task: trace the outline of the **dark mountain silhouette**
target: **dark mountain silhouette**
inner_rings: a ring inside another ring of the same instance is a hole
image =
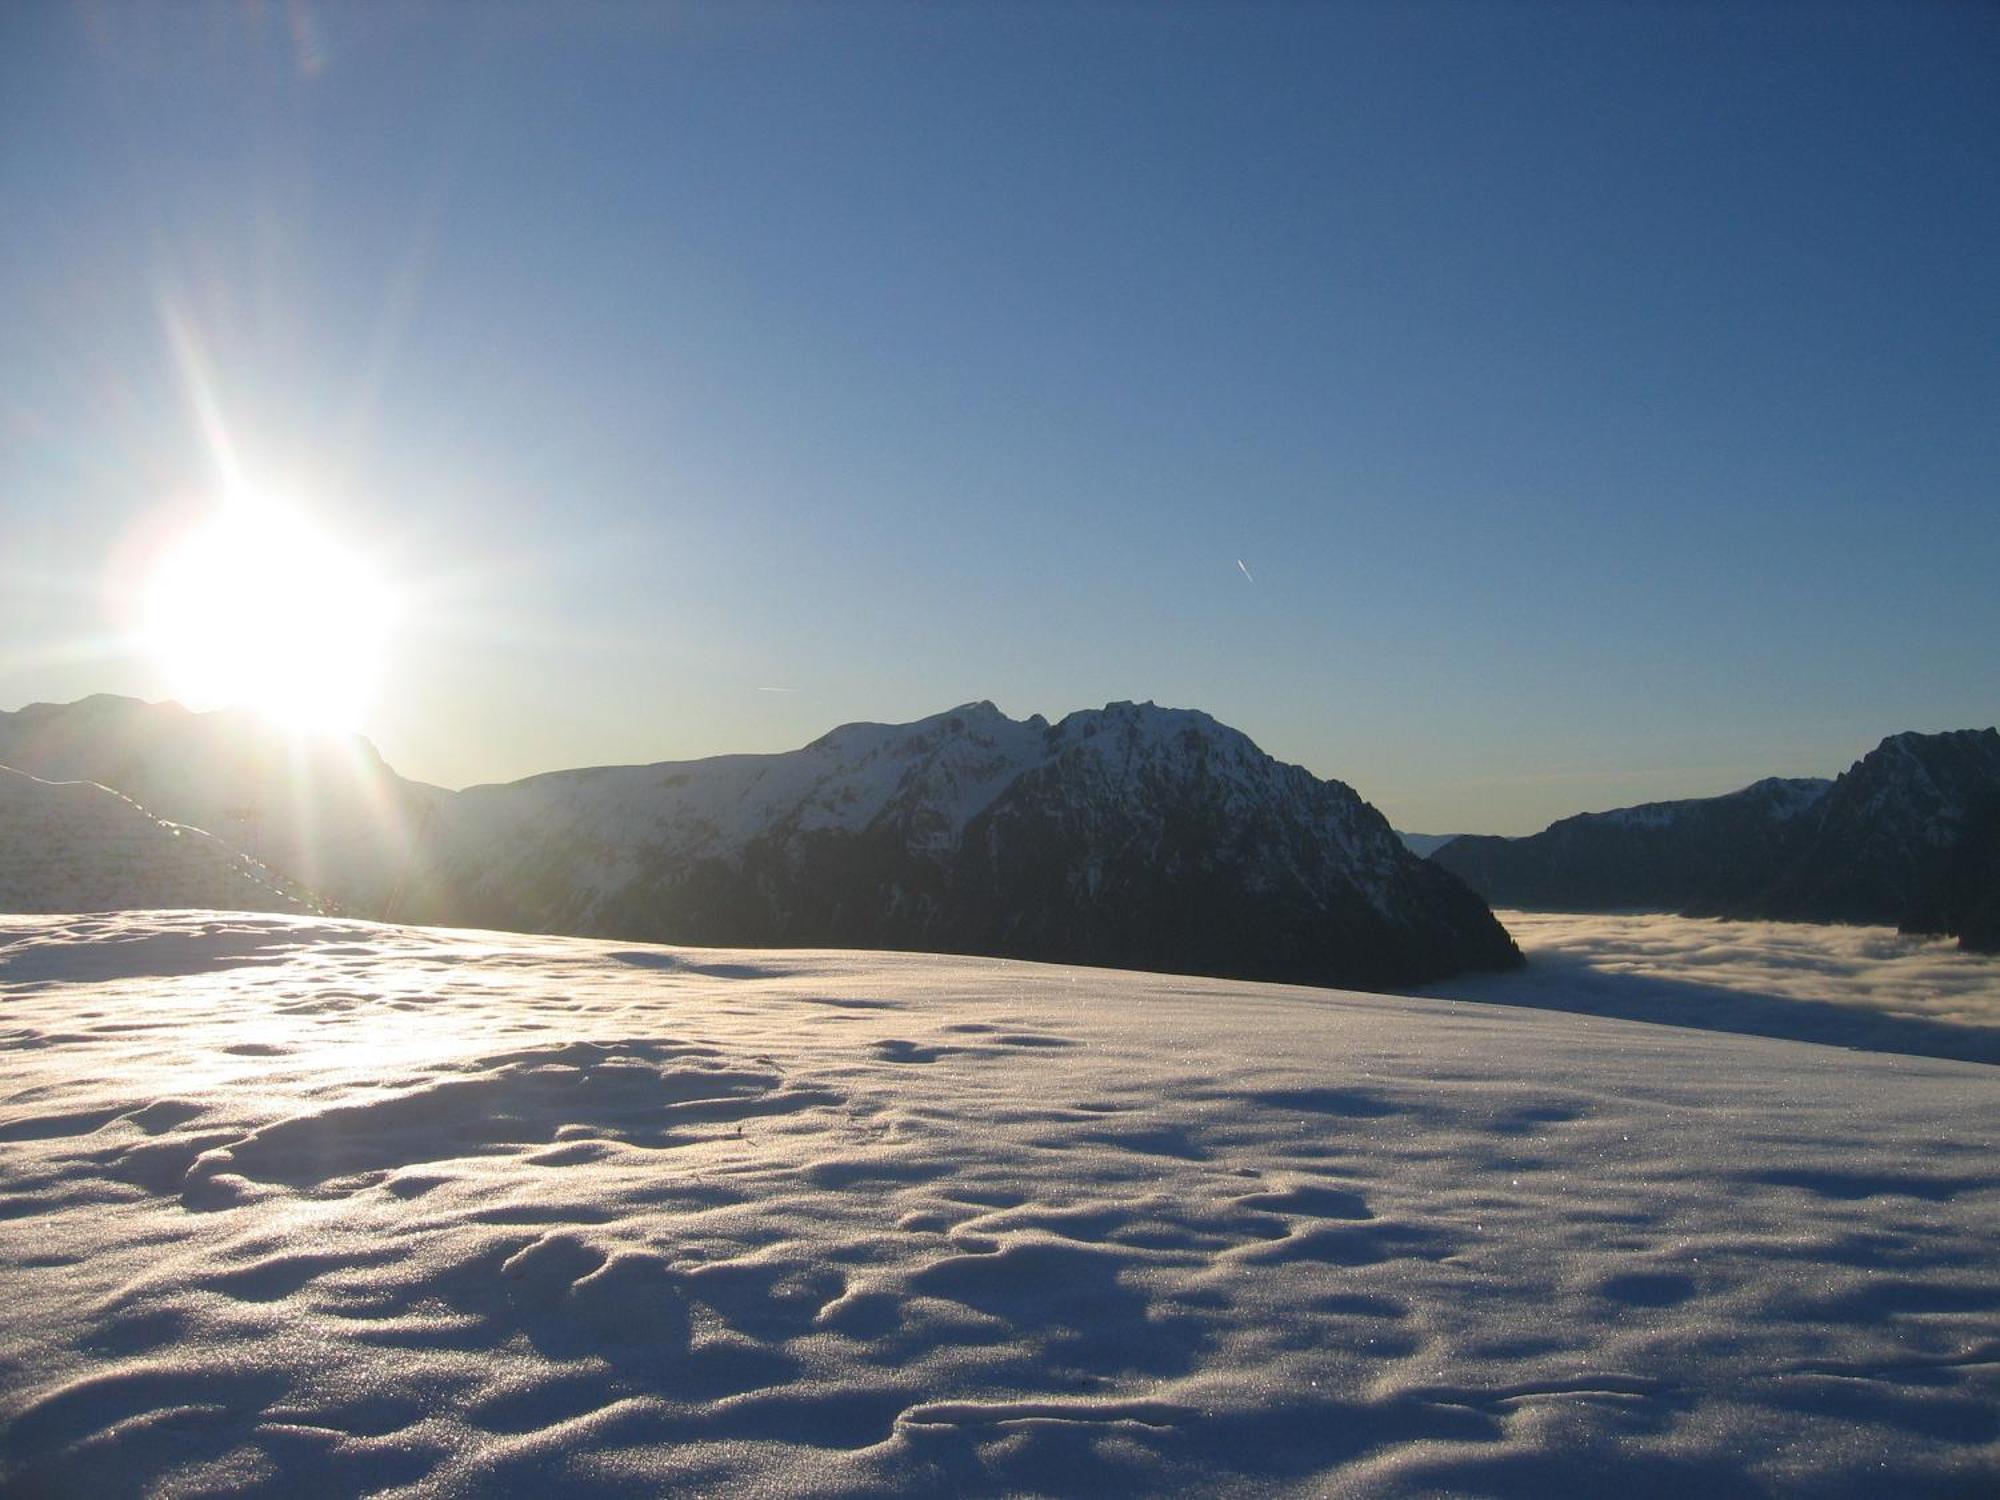
[[[1491,914],[1458,880],[1410,855],[1379,814],[1347,787],[1273,760],[1241,734],[1200,713],[1130,704],[1023,723],[979,702],[909,725],[849,724],[792,754],[559,773],[465,792],[439,809],[423,848],[430,883],[412,896],[411,915],[430,920],[716,944],[898,947],[1334,985],[1401,985],[1471,967],[1512,965],[1519,954]]]
[[[1633,908],[1790,920],[1892,924],[1908,932],[1957,935],[1964,948],[2000,952],[2000,731],[1989,729],[1891,735],[1834,782],[1770,780],[1722,797],[1650,805],[1565,819],[1528,838],[1461,837],[1431,856],[1496,905],[1582,910]]]
[[[1656,803],[1561,819],[1540,834],[1519,838],[1467,834],[1440,847],[1429,858],[1462,877],[1495,905],[1564,910],[1712,909],[1747,901],[1768,887],[1783,866],[1801,823],[1833,784],[1827,780],[1773,778],[1723,796]]]

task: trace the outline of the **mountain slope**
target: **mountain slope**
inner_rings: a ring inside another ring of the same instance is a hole
[[[1800,823],[1833,784],[1825,780],[1770,778],[1724,796],[1655,803],[1562,819],[1539,834],[1523,838],[1465,835],[1435,850],[1431,860],[1458,875],[1494,905],[1579,910],[1653,909],[1676,910],[1712,909],[1745,901],[1770,884],[1784,864]]]
[[[1410,856],[1382,818],[1349,788],[1269,758],[1244,736],[1198,712],[1124,703],[1048,721],[1012,719],[980,702],[909,725],[848,724],[793,754],[554,773],[506,786],[474,788],[440,805],[429,825],[404,918],[680,942],[914,948],[1330,984],[1413,983],[1466,967],[1510,965],[1518,954],[1485,907],[1454,878]]]
[[[1906,930],[1963,934],[1972,947],[1981,942],[1980,911],[1991,912],[2000,896],[2000,729],[1893,735],[1839,778],[1818,809],[1796,851],[1769,888],[1746,906],[1757,914],[1790,919],[1893,922]]]
[[[908,725],[846,724],[797,752],[561,772],[453,793],[398,778],[364,740],[290,738],[248,716],[103,697],[0,714],[0,754],[40,776],[102,781],[176,821],[210,829],[356,914],[457,924],[686,942],[917,948],[1330,984],[1410,984],[1519,959],[1487,907],[1451,875],[1415,859],[1353,790],[1270,759],[1242,735],[1199,713],[1120,703],[1064,719],[1015,721],[982,702]]]
[[[1461,837],[1432,855],[1495,905],[1578,910],[1645,908],[1754,918],[1892,924],[1906,931],[1956,934],[1966,948],[2000,951],[2000,730],[1892,735],[1833,782],[1770,780],[1724,797],[1658,804],[1569,818],[1528,839]]]
[[[208,831],[358,915],[384,911],[403,876],[416,828],[443,791],[398,777],[365,740],[351,736],[293,736],[244,711],[194,713],[172,702],[151,704],[112,695],[97,695],[68,705],[34,704],[0,716],[0,763],[52,781],[87,781],[113,788],[160,817]]]
[[[23,913],[86,912],[131,909],[204,909],[302,912],[314,909],[308,897],[287,887],[278,875],[199,830],[159,821],[131,800],[105,787],[85,782],[52,783],[0,765],[0,911]]]

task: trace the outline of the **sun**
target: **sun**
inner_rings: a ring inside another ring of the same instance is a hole
[[[167,678],[171,695],[191,707],[245,706],[300,729],[356,730],[367,712],[387,648],[393,614],[391,595],[378,573],[295,510],[266,501],[233,501],[194,526],[162,554],[152,574],[146,600],[145,637]]]

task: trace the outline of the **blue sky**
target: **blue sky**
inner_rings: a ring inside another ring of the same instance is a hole
[[[846,719],[906,719],[983,696],[1019,717],[1135,698],[1205,708],[1282,757],[1350,782],[1407,828],[1520,832],[1579,809],[1725,790],[1766,772],[1833,773],[1890,731],[1988,725],[2000,715],[2000,13],[1984,6],[1529,6],[8,7],[0,23],[0,588],[0,708],[106,690],[162,696],[161,673],[120,613],[147,545],[222,483],[169,324],[197,354],[245,482],[296,496],[407,598],[366,731],[405,773],[454,785],[567,765],[793,747]]]

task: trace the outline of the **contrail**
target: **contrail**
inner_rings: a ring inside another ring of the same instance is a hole
[[[1247,580],[1254,585],[1255,581],[1254,576],[1243,559],[1236,559],[1236,564]]]

